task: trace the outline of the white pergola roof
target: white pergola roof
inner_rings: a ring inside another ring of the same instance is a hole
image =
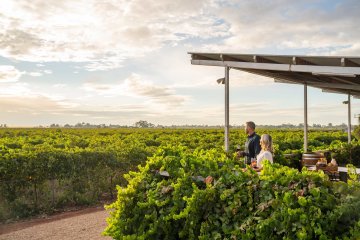
[[[225,150],[229,151],[229,69],[239,70],[267,77],[274,78],[276,82],[304,85],[304,151],[307,152],[307,134],[308,130],[307,123],[307,86],[310,86],[321,89],[325,92],[342,93],[348,95],[348,101],[343,103],[348,103],[348,142],[351,142],[351,117],[350,95],[360,99],[360,57],[326,56],[309,56],[246,54],[220,53],[208,53],[190,52],[191,56],[191,64],[195,65],[216,66],[225,67],[225,77],[223,82],[225,85]]]
[[[226,67],[272,78],[277,82],[299,84],[306,84],[313,87],[319,88],[326,92],[331,92],[349,94],[360,99],[360,57],[328,56],[306,56],[284,55],[269,55],[247,54],[219,53],[206,53],[190,52],[191,56],[191,64],[196,65],[217,66]]]

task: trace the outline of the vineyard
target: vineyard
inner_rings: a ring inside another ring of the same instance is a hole
[[[215,151],[207,151],[201,150],[190,153],[180,146],[160,149],[156,155],[149,159],[145,167],[141,167],[139,172],[131,172],[127,177],[129,184],[126,188],[118,188],[118,200],[107,207],[112,211],[105,233],[115,239],[336,239],[359,239],[360,235],[360,186],[356,174],[352,176],[348,183],[340,182],[331,182],[324,173],[304,170],[300,172],[296,169],[282,166],[278,164],[267,164],[260,176],[249,167],[243,172],[241,166],[226,156]],[[203,176],[213,176],[215,180],[209,183],[203,181]],[[165,171],[169,174],[158,174]]]
[[[258,134],[267,133],[273,137],[275,148],[274,166],[268,166],[264,174],[259,176],[251,171],[244,173],[240,171],[241,163],[233,156],[237,144],[243,145],[246,137],[242,129],[232,129],[230,134],[231,148],[229,153],[225,154],[223,150],[223,129],[0,129],[0,221],[23,218],[42,213],[49,213],[71,206],[91,205],[105,199],[110,200],[118,198],[112,206],[115,210],[105,233],[117,239],[139,235],[145,238],[189,239],[194,238],[218,238],[259,239],[269,233],[270,229],[276,229],[276,236],[282,234],[290,239],[295,236],[301,238],[304,234],[316,238],[322,236],[341,235],[345,237],[357,232],[359,216],[352,212],[345,212],[360,203],[354,200],[358,189],[357,184],[330,183],[322,174],[307,172],[299,172],[303,143],[303,130],[276,130],[258,129]],[[347,134],[341,131],[309,131],[309,149],[313,151],[320,150],[328,150],[340,165],[352,164],[356,166],[360,166],[360,146],[355,138],[351,144],[347,144]],[[210,174],[217,181],[207,185],[200,180]],[[348,224],[340,230],[332,229],[333,224],[344,224]],[[314,219],[305,219],[301,213],[314,215]],[[160,171],[168,172],[169,176],[161,176]],[[284,220],[289,221],[288,225],[284,225]],[[343,219],[351,216],[351,220]]]

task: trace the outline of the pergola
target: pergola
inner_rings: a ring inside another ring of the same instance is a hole
[[[307,87],[309,86],[322,89],[323,92],[347,94],[348,100],[344,102],[348,105],[348,141],[350,144],[351,138],[351,107],[350,96],[360,99],[360,57],[319,56],[270,55],[239,54],[223,53],[204,53],[190,52],[191,56],[191,64],[195,65],[216,66],[225,68],[225,77],[217,80],[225,85],[225,151],[229,151],[229,70],[231,69],[243,71],[267,77],[274,78],[275,82],[294,84],[300,84],[304,86],[304,152],[307,152],[308,144],[308,120]]]

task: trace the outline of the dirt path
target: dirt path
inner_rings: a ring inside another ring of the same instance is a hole
[[[112,238],[101,236],[101,233],[107,225],[105,220],[108,216],[108,214],[103,208],[97,207],[99,208],[93,208],[81,210],[81,211],[65,213],[54,216],[48,219],[38,219],[25,222],[5,225],[0,227],[0,240],[10,239],[19,240],[27,239],[30,240],[44,240],[50,239],[54,240],[73,239],[83,239],[106,240]]]

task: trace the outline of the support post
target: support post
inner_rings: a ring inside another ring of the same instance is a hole
[[[307,83],[305,83],[304,86],[304,152],[307,152],[308,146],[308,119],[307,112],[308,114],[307,103]]]
[[[229,69],[230,69],[229,67],[225,67],[225,151],[228,152],[229,150]]]
[[[351,141],[351,103],[350,92],[348,95],[348,142],[350,145]]]

